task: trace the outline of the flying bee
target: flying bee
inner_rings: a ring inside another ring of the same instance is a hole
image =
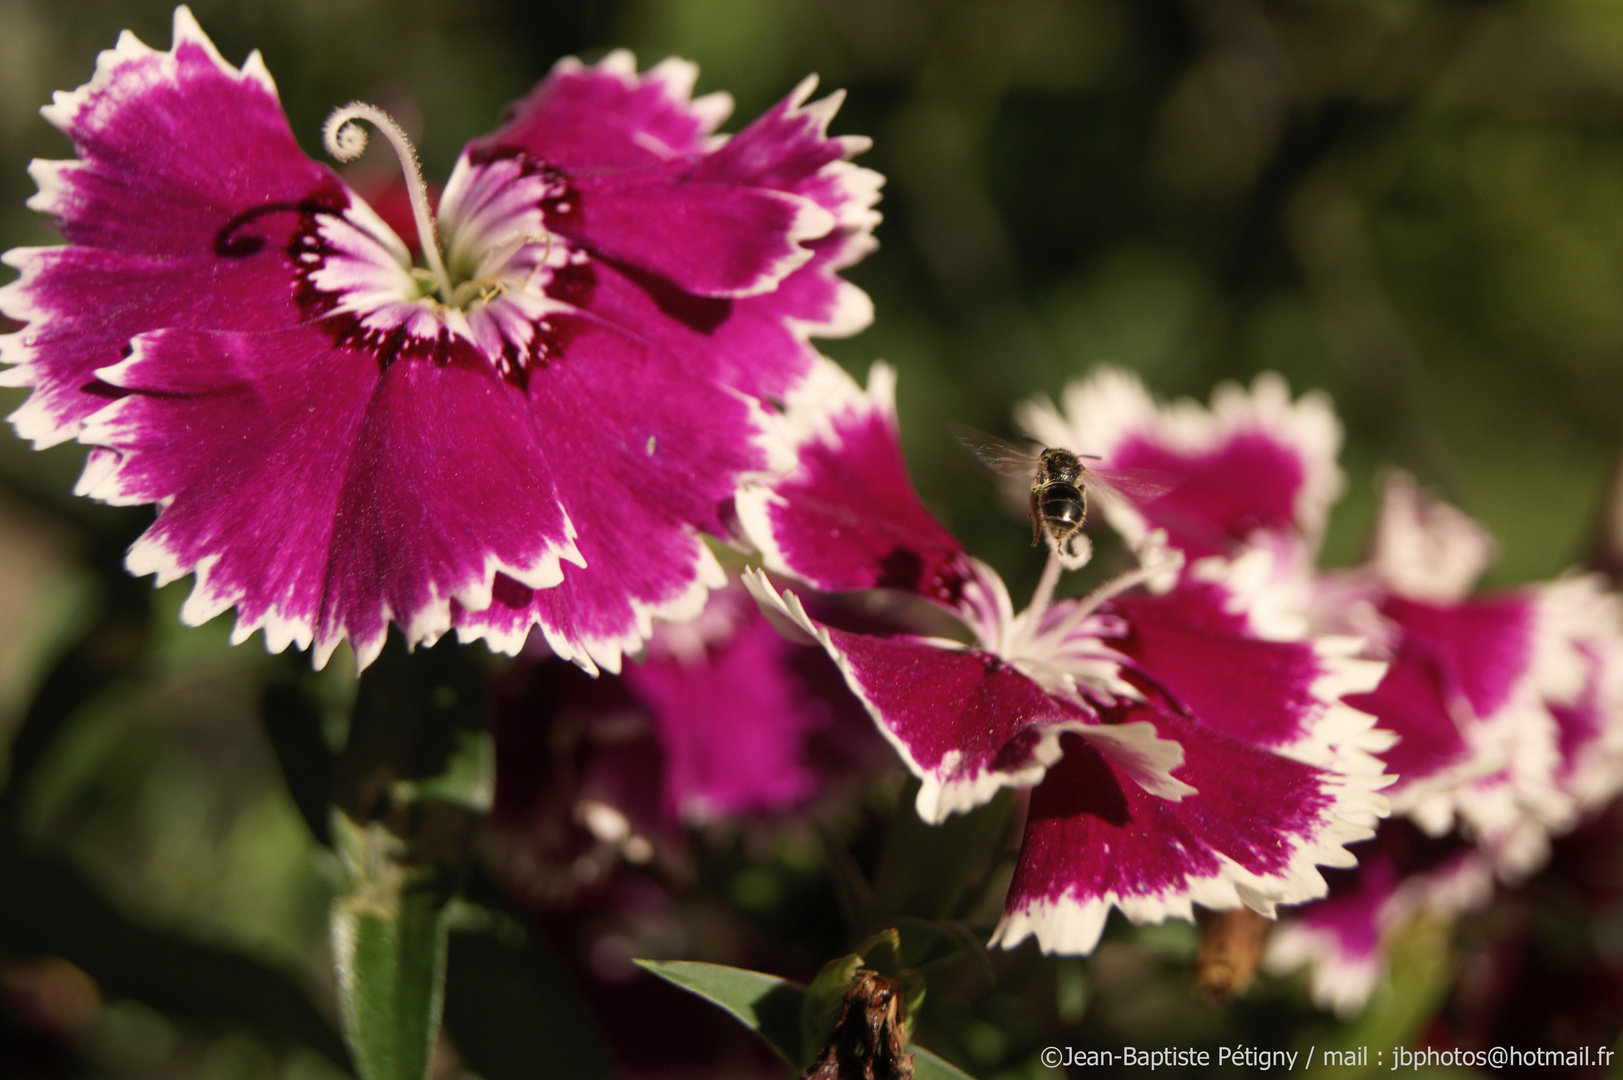
[[[1176,487],[1180,478],[1166,473],[1139,469],[1111,470],[1085,466],[1082,459],[1099,460],[1095,455],[1080,455],[1066,449],[1048,447],[1036,452],[984,432],[959,426],[955,429],[959,441],[996,474],[1030,480],[1030,516],[1033,532],[1032,547],[1038,546],[1045,529],[1061,555],[1073,555],[1072,545],[1085,522],[1089,489],[1106,498],[1119,498],[1134,502],[1149,502]]]

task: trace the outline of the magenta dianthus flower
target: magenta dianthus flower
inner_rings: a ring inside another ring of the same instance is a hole
[[[1267,611],[1271,552],[1186,563],[1156,529],[1139,544],[1140,566],[1080,599],[1054,599],[1061,563],[1055,551],[1029,608],[1017,614],[1000,579],[931,519],[909,487],[896,438],[890,376],[878,367],[866,393],[832,366],[808,379],[788,405],[777,429],[800,465],[787,475],[747,486],[739,501],[741,519],[770,569],[828,591],[881,586],[913,591],[959,619],[960,639],[853,632],[812,619],[794,593],[780,593],[759,573],[745,579],[770,615],[824,645],[880,728],[921,782],[916,809],[927,822],[978,806],[1003,787],[1034,786],[1025,837],[994,942],[1010,947],[1033,935],[1046,951],[1087,952],[1094,948],[1112,906],[1139,923],[1192,915],[1192,904],[1223,910],[1244,904],[1271,916],[1275,906],[1324,894],[1316,865],[1351,865],[1345,844],[1369,836],[1386,805],[1376,791],[1386,782],[1367,737],[1373,719],[1342,704],[1340,696],[1375,686],[1383,666],[1356,659],[1357,639],[1315,636]]]
[[[77,438],[93,447],[78,492],[118,504],[157,504],[160,517],[128,554],[128,569],[166,581],[197,574],[183,618],[197,624],[235,607],[237,641],[262,628],[269,648],[312,647],[318,665],[347,637],[363,666],[379,652],[391,619],[414,645],[451,632],[515,653],[535,626],[561,657],[613,670],[650,635],[654,618],[691,618],[725,577],[699,535],[726,531],[725,507],[738,481],[772,464],[760,443],[761,399],[789,391],[813,363],[807,335],[854,333],[870,319],[868,299],[836,274],[871,249],[879,177],[847,162],[867,140],[825,134],[839,95],[806,105],[811,80],[735,137],[714,134],[731,107],[725,94],[691,99],[695,67],[673,59],[639,75],[623,51],[590,68],[566,59],[492,132],[462,152],[433,219],[408,144],[385,115],[359,104],[335,112],[326,136],[334,153],[358,153],[360,119],[379,125],[408,162],[426,267],[413,267],[406,244],[332,171],[299,151],[257,52],[239,69],[228,65],[182,6],[169,52],[156,52],[125,33],[88,83],[43,110],[75,143],[77,161],[34,163],[35,209],[54,216],[68,246],[9,252],[22,277],[0,292],[0,309],[27,325],[0,342],[7,384],[34,388],[12,422],[39,447]]]

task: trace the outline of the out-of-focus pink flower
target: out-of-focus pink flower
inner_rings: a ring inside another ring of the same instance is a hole
[[[1489,853],[1500,876],[1513,881],[1537,869],[1547,859],[1549,835],[1569,830],[1581,817],[1623,789],[1623,610],[1597,576],[1578,576],[1477,596],[1470,591],[1493,551],[1487,534],[1457,510],[1430,499],[1404,474],[1392,474],[1386,483],[1370,561],[1330,586],[1333,592],[1352,601],[1343,611],[1350,620],[1366,619],[1371,610],[1382,624],[1374,635],[1392,667],[1377,689],[1352,701],[1377,716],[1380,727],[1399,737],[1383,758],[1400,779],[1389,792],[1395,809],[1435,837],[1457,827]]]
[[[737,585],[715,592],[697,620],[656,628],[644,662],[596,679],[555,658],[521,664],[499,686],[496,799],[487,830],[505,875],[523,892],[554,903],[601,881],[619,864],[652,865],[680,878],[687,857],[683,826],[778,815],[807,806],[824,793],[867,775],[879,742],[833,666],[820,650],[788,641],[777,633]]]
[[[1487,532],[1457,509],[1427,496],[1405,473],[1387,477],[1368,561],[1360,568],[1319,578],[1313,618],[1322,625],[1366,631],[1373,655],[1390,659],[1388,673],[1372,692],[1350,696],[1348,702],[1378,717],[1378,729],[1397,738],[1380,756],[1398,781],[1388,791],[1397,820],[1383,827],[1381,841],[1359,852],[1359,869],[1335,884],[1330,900],[1307,906],[1275,933],[1268,959],[1275,971],[1309,963],[1315,1000],[1348,1015],[1362,1008],[1386,971],[1386,940],[1417,914],[1448,920],[1489,902],[1496,881],[1517,884],[1546,864],[1552,838],[1568,831],[1623,790],[1623,609],[1597,576],[1575,576],[1485,595],[1471,592],[1495,550]]]

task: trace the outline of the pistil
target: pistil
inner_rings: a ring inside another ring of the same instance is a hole
[[[399,158],[407,186],[421,245],[442,302],[452,304],[453,288],[440,251],[434,219],[428,203],[427,191],[415,149],[403,130],[386,112],[376,106],[357,101],[334,110],[324,125],[324,146],[333,157],[342,162],[352,161],[365,151],[369,138],[356,121],[364,120],[374,125],[388,140]]]

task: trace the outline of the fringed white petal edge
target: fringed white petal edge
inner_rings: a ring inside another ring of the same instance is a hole
[[[620,634],[590,634],[548,624],[545,620],[535,618],[506,625],[478,621],[479,612],[471,612],[475,619],[457,623],[459,641],[483,640],[492,650],[516,656],[524,647],[532,627],[539,632],[552,652],[596,677],[601,671],[620,674],[625,657],[638,654],[653,633],[655,621],[681,623],[697,617],[704,608],[711,592],[727,585],[726,572],[696,531],[685,531],[693,553],[692,579],[668,599],[651,604],[630,597],[632,611],[630,625]]]
[[[173,13],[171,48],[165,53],[152,49],[127,30],[121,33],[114,48],[99,53],[92,79],[72,91],[55,91],[52,103],[41,108],[41,116],[68,135],[87,109],[116,110],[125,107],[131,94],[160,82],[176,82],[179,69],[178,52],[184,44],[200,47],[220,73],[239,82],[254,83],[277,101],[278,91],[258,51],[251,52],[240,69],[226,62],[186,5],[180,5]],[[34,339],[52,316],[30,299],[36,276],[52,253],[70,250],[65,246],[37,248],[16,248],[4,253],[3,262],[20,271],[20,277],[0,290],[0,313],[25,324],[20,330],[0,337],[0,362],[16,365],[0,375],[0,386],[37,386],[37,375],[32,369]],[[19,436],[40,450],[78,437],[83,423],[63,423],[37,391],[8,417]],[[28,169],[39,190],[25,204],[39,213],[62,217],[69,179],[87,166],[78,160],[33,160]],[[136,83],[121,94],[107,93],[132,77]]]
[[[1321,782],[1334,796],[1309,836],[1298,836],[1285,867],[1278,874],[1260,875],[1246,869],[1230,857],[1213,851],[1221,867],[1215,874],[1185,878],[1183,886],[1152,894],[1125,895],[1113,890],[1084,900],[1068,895],[1035,899],[1004,913],[988,944],[1012,949],[1028,937],[1035,937],[1043,953],[1087,954],[1096,946],[1111,907],[1119,909],[1134,924],[1159,923],[1170,917],[1193,921],[1193,904],[1212,910],[1229,910],[1243,905],[1271,919],[1277,905],[1298,903],[1324,896],[1328,889],[1317,867],[1353,867],[1358,859],[1345,845],[1372,837],[1377,820],[1386,815],[1386,800],[1374,790],[1381,778],[1323,773]]]

